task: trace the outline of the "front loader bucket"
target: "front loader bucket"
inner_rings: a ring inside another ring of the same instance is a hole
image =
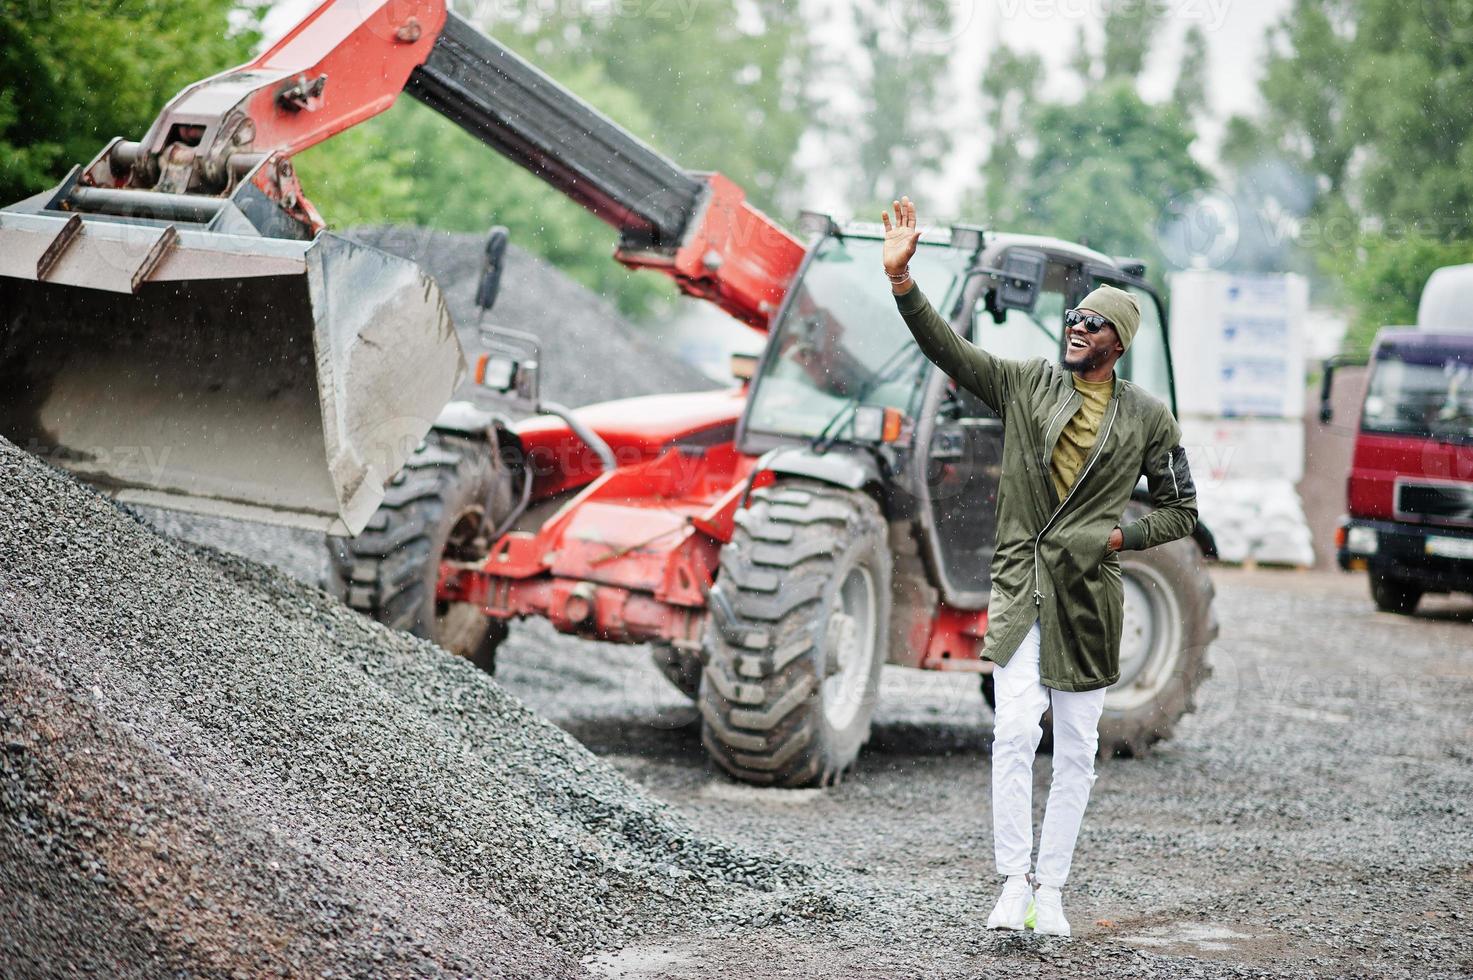
[[[0,435],[128,501],[345,533],[359,532],[382,500],[384,486],[419,443],[461,379],[465,360],[438,287],[416,264],[326,233],[309,242],[177,230],[163,223],[0,212]]]

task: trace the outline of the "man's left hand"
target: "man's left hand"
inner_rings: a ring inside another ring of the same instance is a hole
[[[1108,548],[1113,552],[1117,552],[1121,550],[1123,546],[1123,533],[1118,526],[1112,530],[1107,542]]]

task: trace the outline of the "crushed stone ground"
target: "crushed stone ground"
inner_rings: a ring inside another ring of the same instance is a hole
[[[531,622],[514,627],[494,683],[422,642],[362,622],[316,590],[250,563],[163,540],[123,511],[4,444],[0,448],[0,954],[23,977],[94,971],[114,975],[456,975],[776,980],[783,977],[1473,977],[1473,608],[1464,597],[1429,598],[1416,618],[1374,612],[1359,576],[1215,569],[1223,630],[1197,712],[1148,758],[1103,761],[1067,893],[1074,940],[985,932],[980,924],[993,897],[986,762],[991,723],[972,679],[888,669],[873,738],[853,779],[826,793],[742,787],[710,769],[688,706],[654,671],[645,648],[587,644]],[[1041,811],[1049,777],[1046,759],[1037,766],[1036,808]]]
[[[581,952],[717,917],[729,903],[754,904],[776,919],[810,914],[809,868],[697,835],[679,813],[652,798],[475,669],[422,641],[378,627],[319,591],[252,563],[171,542],[116,505],[0,440],[0,788],[0,876],[7,894],[25,894],[0,910],[0,962],[26,964],[40,974],[83,959],[136,971],[208,973],[573,975]]]

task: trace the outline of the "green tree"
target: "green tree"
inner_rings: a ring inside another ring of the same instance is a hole
[[[1081,83],[1089,83],[1097,77],[1096,60],[1090,49],[1087,31],[1081,23],[1076,27],[1073,47],[1070,54],[1069,61],[1070,70],[1076,75]]]
[[[1296,169],[1313,192],[1296,211],[1302,227],[1299,246],[1312,254],[1358,312],[1347,345],[1361,345],[1378,324],[1409,321],[1427,276],[1439,264],[1466,259],[1473,236],[1473,106],[1464,95],[1473,85],[1472,34],[1467,0],[1432,0],[1411,4],[1389,0],[1299,0],[1268,33],[1269,52],[1260,86],[1266,110],[1260,119],[1231,122],[1224,153],[1241,175],[1274,160]]]
[[[1135,79],[1141,74],[1165,11],[1165,0],[1113,0],[1105,9],[1102,62],[1105,79]]]
[[[1025,177],[1025,143],[1030,135],[1030,122],[1045,75],[1042,57],[1033,53],[1021,53],[999,44],[989,59],[981,83],[984,100],[984,122],[991,135],[988,156],[983,166],[982,213],[971,217],[988,221],[1002,220],[1015,221],[1018,215],[1014,190]]]
[[[1370,232],[1360,238],[1357,249],[1332,251],[1327,258],[1330,268],[1343,280],[1346,295],[1355,303],[1356,312],[1342,346],[1345,351],[1363,352],[1368,350],[1376,332],[1381,326],[1415,323],[1422,288],[1433,271],[1442,266],[1473,262],[1473,241],[1444,242],[1416,233],[1393,237]]]
[[[949,133],[936,122],[945,85],[949,48],[934,39],[950,35],[950,12],[944,0],[922,0],[918,3],[897,5],[889,0],[856,3],[860,43],[867,69],[861,76],[865,99],[857,151],[858,177],[853,199],[874,203],[891,200],[898,191],[897,180],[911,187],[919,177],[937,173],[952,145]],[[909,19],[897,20],[898,10],[903,10]]]
[[[1031,121],[1025,133],[1012,131],[1000,135],[1007,142],[1000,148],[996,141],[984,170],[987,181],[979,203],[987,209],[988,219],[1011,229],[1053,235],[1083,243],[1110,254],[1129,254],[1146,258],[1153,276],[1160,280],[1166,263],[1154,233],[1165,201],[1206,185],[1209,176],[1189,154],[1194,132],[1173,105],[1145,103],[1128,78],[1118,78],[1091,88],[1078,102],[1034,104],[1027,116]],[[996,90],[1016,94],[1004,84]]]
[[[1206,87],[1210,58],[1206,37],[1200,26],[1194,24],[1184,35],[1183,51],[1173,92],[1173,103],[1185,119],[1194,119],[1208,109]]]
[[[1238,117],[1230,122],[1225,151],[1237,163],[1271,154],[1314,176],[1327,199],[1343,194],[1348,166],[1357,144],[1359,125],[1347,100],[1353,69],[1354,41],[1350,27],[1354,0],[1295,0],[1292,11],[1266,33],[1267,58],[1259,88],[1267,109],[1259,122]]]
[[[139,139],[164,103],[186,84],[246,60],[259,40],[257,5],[230,0],[88,0],[55,4],[0,0],[0,201],[7,203],[55,184],[70,166],[87,163],[115,136]]]
[[[1147,256],[1157,271],[1164,265],[1154,237],[1155,223],[1165,201],[1206,185],[1209,176],[1188,152],[1195,135],[1174,106],[1148,104],[1137,93],[1132,82],[1122,78],[1093,89],[1076,104],[1042,106],[1035,127],[1036,148],[1022,201],[1026,215],[1039,226],[1063,237],[1083,241],[1102,251]]]

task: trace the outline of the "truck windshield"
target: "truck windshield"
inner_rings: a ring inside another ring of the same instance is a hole
[[[1363,431],[1467,441],[1473,441],[1473,346],[1419,344],[1414,348],[1379,351],[1370,377],[1361,426]]]
[[[773,347],[751,392],[747,428],[752,431],[812,438],[817,435],[842,407],[862,392],[864,404],[893,407],[913,416],[921,392],[918,382],[929,363],[922,357],[906,359],[903,370],[896,371],[895,353],[913,340],[898,312],[881,264],[882,242],[873,239],[831,238],[822,241],[770,342]],[[911,262],[911,271],[938,309],[961,270],[968,256],[945,245],[921,244]],[[888,376],[878,381],[877,372]]]

